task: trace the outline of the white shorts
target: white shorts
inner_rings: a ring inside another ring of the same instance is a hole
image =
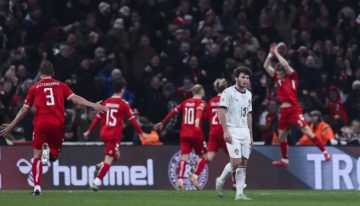
[[[242,158],[250,159],[249,158],[251,151],[250,133],[248,128],[228,128],[230,134],[232,138],[232,144],[226,143],[229,155],[232,158],[239,158],[244,157]]]

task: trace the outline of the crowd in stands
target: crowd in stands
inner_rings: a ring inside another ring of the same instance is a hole
[[[38,70],[41,61],[47,59],[54,63],[55,70],[55,78],[68,84],[74,92],[92,101],[104,100],[112,94],[112,83],[117,80],[123,80],[127,82],[124,98],[137,110],[139,119],[146,131],[150,131],[153,123],[159,122],[178,102],[191,96],[191,89],[194,84],[202,84],[206,90],[206,100],[216,94],[211,85],[216,78],[225,77],[229,82],[233,82],[232,70],[243,64],[252,70],[251,84],[249,88],[253,93],[254,139],[269,144],[273,143],[277,132],[278,103],[273,80],[263,69],[263,64],[271,43],[275,42],[284,45],[286,57],[299,75],[299,97],[308,121],[313,124],[311,112],[315,110],[318,117],[332,128],[335,141],[327,141],[336,144],[360,144],[360,1],[346,0],[205,0],[61,0],[0,0],[0,123],[9,122],[21,107],[29,87],[39,79]],[[95,115],[96,112],[73,106],[69,103],[66,110],[65,141],[85,141],[82,135]],[[177,141],[179,121],[174,118],[159,135],[163,142],[171,144]],[[14,131],[14,138],[32,140],[32,116],[28,115]],[[294,127],[290,135],[289,143],[296,144],[299,140],[299,133]],[[125,131],[126,139],[138,142],[130,128]],[[95,131],[89,140],[99,140]]]

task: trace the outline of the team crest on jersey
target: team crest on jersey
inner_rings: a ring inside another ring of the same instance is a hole
[[[189,160],[186,166],[186,169],[184,175],[184,182],[186,190],[195,190],[195,188],[192,184],[189,179],[189,175],[194,171],[198,162],[200,158],[193,152],[191,152],[189,156]],[[168,174],[169,180],[174,189],[177,189],[176,182],[177,184],[177,175],[178,163],[179,163],[181,159],[181,155],[180,151],[173,155],[169,162],[168,169]],[[209,173],[208,166],[206,165],[203,170],[199,177],[199,182],[202,188],[204,188],[207,182]]]

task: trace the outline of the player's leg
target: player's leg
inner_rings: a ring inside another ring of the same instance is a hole
[[[199,184],[198,178],[202,172],[206,165],[208,160],[207,159],[207,152],[206,143],[202,140],[194,140],[193,143],[193,148],[195,152],[200,158],[198,162],[194,173],[189,176],[190,180],[195,187],[195,188],[199,190],[203,187]]]
[[[246,176],[247,160],[248,160],[250,155],[251,149],[250,143],[243,141],[241,143],[241,158],[236,169],[236,193],[235,200],[251,200],[250,198],[246,197],[246,195],[244,193],[245,184],[246,180]]]
[[[226,164],[220,176],[216,178],[216,192],[219,197],[223,197],[224,194],[223,190],[223,186],[226,179],[230,177],[237,167],[241,159],[240,152],[240,145],[239,141],[233,138],[231,145],[230,143],[226,143],[227,149],[228,152],[230,157],[230,161]]]
[[[319,149],[324,155],[325,160],[327,160],[328,161],[331,157],[330,153],[325,149],[325,147],[320,140],[311,130],[307,124],[306,126],[305,126],[301,128],[301,132],[308,136]]]
[[[52,162],[56,161],[58,159],[62,146],[64,135],[64,127],[62,126],[55,126],[49,125],[48,127],[49,129],[47,137],[48,135],[48,160]],[[44,157],[44,152],[43,155]]]
[[[179,190],[184,191],[185,191],[184,177],[186,169],[186,166],[189,159],[189,154],[190,154],[192,149],[190,144],[188,140],[181,138],[180,141],[181,159],[178,164],[178,177],[177,186]]]
[[[42,174],[42,165],[40,157],[41,157],[42,150],[34,149],[33,148],[34,157],[32,165],[32,177],[33,175],[34,186],[33,195],[36,196],[41,194],[41,186],[40,186]]]
[[[275,166],[287,167],[288,165],[288,144],[287,139],[288,135],[288,131],[290,127],[290,124],[288,120],[289,119],[289,115],[291,112],[292,111],[288,109],[290,108],[282,108],[280,109],[279,128],[279,133],[278,137],[280,144],[281,156],[281,160],[271,162]]]
[[[42,175],[42,171],[43,165],[42,167],[41,157],[43,152],[42,149],[43,145],[47,143],[46,133],[44,127],[35,126],[34,128],[33,135],[32,145],[33,151],[34,157],[33,155],[32,169],[32,173],[34,184],[33,196],[40,195],[41,193],[41,185],[40,187]]]
[[[209,138],[207,149],[208,153],[207,151],[207,161],[210,162],[213,160],[216,155],[217,149],[218,151],[218,146],[216,140],[216,136],[212,134],[211,135],[210,133]]]
[[[105,175],[106,175],[110,168],[110,165],[115,161],[119,159],[120,157],[119,145],[116,142],[112,141],[108,141],[110,142],[105,142],[105,156],[104,160],[99,169],[93,182],[90,187],[93,191],[97,191],[99,188]]]
[[[325,159],[325,160],[329,160],[331,156],[330,157],[330,153],[326,151],[325,147],[320,140],[311,130],[307,124],[307,122],[303,115],[302,110],[303,109],[299,106],[296,106],[291,114],[289,118],[290,123],[294,125],[301,130],[302,133],[308,136],[319,149],[324,155]]]
[[[288,144],[287,140],[288,132],[287,130],[279,130],[279,134],[278,136],[280,144],[281,156],[281,160],[275,161],[274,161],[271,163],[275,166],[278,166],[287,167],[289,162],[288,157]]]

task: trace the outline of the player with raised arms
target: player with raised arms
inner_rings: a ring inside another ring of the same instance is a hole
[[[277,94],[280,105],[279,131],[279,135],[278,137],[280,142],[281,156],[281,160],[271,162],[275,166],[288,167],[289,162],[288,157],[288,143],[287,141],[288,131],[291,125],[292,125],[300,129],[302,133],[310,137],[313,142],[319,149],[323,153],[325,160],[329,160],[331,156],[329,152],[325,148],[318,137],[311,131],[303,115],[301,106],[300,106],[297,95],[298,91],[298,75],[296,71],[291,67],[286,59],[279,53],[277,44],[271,44],[270,51],[264,63],[264,67],[268,74],[275,79],[277,87]],[[273,67],[270,60],[274,57],[280,62]]]

